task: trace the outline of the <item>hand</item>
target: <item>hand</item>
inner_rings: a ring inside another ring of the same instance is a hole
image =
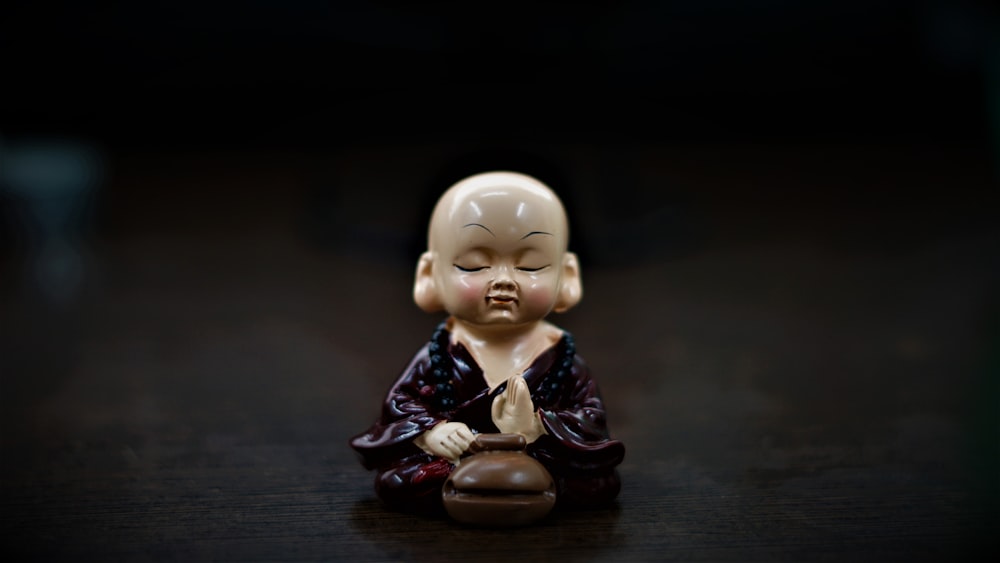
[[[535,411],[527,384],[522,376],[513,376],[507,382],[507,386],[503,393],[496,397],[492,405],[491,415],[494,423],[502,433],[515,433],[523,435],[529,443],[533,442],[545,432]]]
[[[442,422],[418,437],[414,442],[423,450],[433,455],[445,458],[453,463],[457,462],[460,457],[468,448],[475,436],[465,423],[458,422]]]

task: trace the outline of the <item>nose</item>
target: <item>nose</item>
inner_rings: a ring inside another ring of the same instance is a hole
[[[517,285],[510,274],[509,270],[506,268],[501,268],[496,278],[493,279],[491,283],[491,289],[499,291],[517,291]]]
[[[517,287],[516,283],[510,279],[497,279],[492,282],[491,288],[495,290],[508,291],[515,291]]]

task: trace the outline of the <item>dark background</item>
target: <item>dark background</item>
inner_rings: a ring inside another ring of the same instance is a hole
[[[405,2],[251,2],[107,4],[14,2],[3,10],[4,98],[0,111],[5,144],[66,139],[89,143],[103,156],[104,181],[93,225],[108,235],[122,222],[144,214],[123,201],[139,190],[122,178],[128,171],[161,167],[137,158],[160,156],[179,165],[189,156],[207,164],[224,152],[248,155],[248,161],[310,155],[320,164],[293,163],[317,213],[343,202],[330,194],[347,190],[340,165],[321,167],[339,155],[354,163],[356,151],[397,151],[425,161],[426,167],[377,187],[382,201],[419,201],[421,214],[456,176],[490,167],[521,168],[554,183],[576,215],[588,198],[616,221],[645,210],[704,200],[709,214],[760,200],[806,224],[835,214],[865,224],[897,220],[916,207],[932,214],[904,225],[903,239],[937,227],[962,228],[989,221],[990,210],[981,205],[983,186],[996,182],[998,122],[997,10],[985,1],[769,3],[758,7],[735,2],[514,3],[501,9],[481,10],[446,1],[415,6]],[[291,187],[264,183],[240,185],[239,192],[263,200]],[[671,157],[726,177],[689,179]],[[642,183],[651,167],[661,167],[674,175]],[[641,148],[662,152],[640,162]],[[580,239],[583,254],[600,242]],[[592,184],[573,183],[580,174],[595,178]],[[626,201],[607,203],[612,191]],[[908,179],[936,178],[917,186]],[[577,158],[596,169],[583,171]]]
[[[0,388],[4,551],[29,559],[440,559],[546,558],[951,560],[995,554],[1000,470],[997,182],[1000,177],[1000,11],[986,1],[622,2],[470,5],[450,2],[272,2],[6,3],[0,11]],[[408,297],[430,210],[441,191],[463,176],[488,169],[513,169],[536,175],[561,193],[571,217],[573,247],[581,256],[587,297],[578,309],[552,320],[572,331],[603,387],[613,431],[628,446],[621,501],[612,510],[558,516],[515,536],[383,512],[345,441],[374,418],[382,393],[439,320],[420,313]]]
[[[276,6],[268,2],[150,2],[132,6],[15,2],[4,14],[5,82],[4,125],[8,133],[83,133],[118,146],[189,146],[342,147],[364,142],[498,141],[569,140],[618,144],[630,142],[754,142],[771,141],[920,142],[952,146],[984,143],[989,134],[991,63],[995,63],[996,10],[979,2],[879,2],[770,2],[758,7],[736,2],[624,2],[511,4],[502,9],[480,10],[450,2],[423,3],[419,9],[406,2],[296,2]]]

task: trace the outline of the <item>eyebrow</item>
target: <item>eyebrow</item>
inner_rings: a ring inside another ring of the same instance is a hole
[[[542,231],[532,231],[521,237],[521,241],[533,235],[537,235],[539,234],[544,235],[555,236],[551,233]]]
[[[490,229],[483,225],[478,223],[470,223],[465,225],[461,228],[471,227],[472,226],[476,226],[481,228],[485,230],[495,237],[495,235]]]

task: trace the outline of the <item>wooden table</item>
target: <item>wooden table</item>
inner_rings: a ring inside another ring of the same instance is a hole
[[[25,256],[9,252],[4,265],[0,360],[2,383],[2,546],[16,560],[234,560],[486,561],[491,560],[963,560],[997,553],[998,425],[997,231],[978,229],[897,247],[829,244],[817,238],[769,237],[726,243],[717,237],[676,254],[584,267],[585,298],[577,309],[554,320],[575,334],[579,349],[601,382],[613,433],[627,444],[619,503],[605,510],[554,514],[534,528],[484,531],[383,510],[373,495],[371,474],[362,469],[346,441],[373,421],[384,391],[439,321],[410,303],[411,264],[405,260],[372,258],[371,242],[358,239],[332,250],[304,240],[275,201],[258,204],[285,218],[252,229],[188,212],[173,230],[135,227],[146,220],[140,213],[118,223],[128,227],[88,243],[86,285],[75,298],[53,305],[26,280]]]

